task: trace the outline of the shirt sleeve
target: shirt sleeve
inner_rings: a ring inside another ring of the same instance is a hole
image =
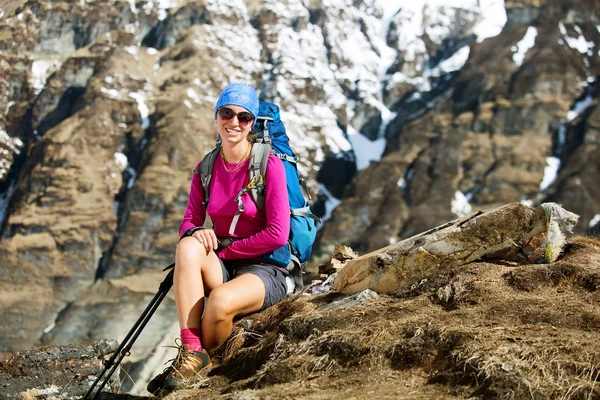
[[[200,174],[193,174],[191,182],[191,186],[186,209],[181,223],[179,229],[179,236],[181,237],[185,232],[191,228],[204,225],[206,215],[206,211],[203,206],[204,198],[204,191],[201,182]],[[199,170],[201,165],[200,161],[195,169]]]
[[[260,257],[286,244],[289,236],[290,224],[290,207],[287,190],[285,169],[281,160],[273,155],[270,155],[267,166],[267,171],[265,179],[266,192],[265,207],[266,227],[250,237],[235,241],[217,255],[224,259],[243,259]]]

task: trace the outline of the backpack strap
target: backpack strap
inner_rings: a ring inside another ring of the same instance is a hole
[[[242,196],[249,192],[253,200],[259,209],[264,213],[265,209],[266,194],[265,181],[268,158],[271,148],[269,144],[265,143],[255,143],[252,148],[249,166],[250,180],[247,186],[241,189],[235,199],[238,205],[238,209],[232,220],[228,234],[233,235],[240,216],[244,211],[244,206]]]
[[[313,214],[312,213],[309,206],[305,206],[305,207],[294,209],[291,210],[291,215],[302,216],[313,219],[314,220],[318,223],[322,222],[320,218],[319,218]]]
[[[264,214],[265,210],[266,190],[265,182],[267,171],[267,167],[269,155],[271,152],[271,148],[270,144],[260,142],[253,145],[251,157],[249,165],[250,177],[250,181],[249,186],[252,185],[250,195],[257,206]]]
[[[205,156],[202,161],[199,169],[194,169],[193,174],[200,174],[201,179],[201,183],[204,190],[204,197],[203,206],[206,211],[210,197],[210,183],[212,178],[214,163],[218,155],[221,148],[221,143],[220,139],[216,142],[216,147]]]
[[[286,161],[291,163],[297,165],[298,159],[298,157],[296,156],[291,156],[286,154],[280,153],[282,154],[276,154],[276,157],[280,158],[282,161]]]
[[[274,119],[270,117],[264,116],[258,116],[257,118],[257,122],[262,121],[263,130],[261,139],[263,143],[267,143],[265,144],[271,145],[272,140],[269,131],[269,127],[268,125],[274,121]]]

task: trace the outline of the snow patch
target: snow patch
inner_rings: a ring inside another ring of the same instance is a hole
[[[11,108],[15,103],[14,101],[9,101],[6,106],[5,115],[6,117],[9,113]]]
[[[186,93],[189,98],[193,100],[196,104],[200,104],[201,102],[201,98],[192,88],[188,88]]]
[[[600,214],[596,214],[590,221],[589,224],[589,228],[591,228],[600,223]]]
[[[534,203],[532,199],[523,199],[519,202],[522,204],[529,207],[533,206]]]
[[[128,53],[132,55],[138,55],[139,53],[139,48],[136,46],[127,46],[123,49]]]
[[[464,46],[447,59],[443,61],[434,68],[430,72],[429,76],[438,77],[446,73],[447,73],[459,70],[464,66],[468,59],[470,52],[470,47],[468,46]]]
[[[149,113],[149,109],[146,103],[146,97],[145,93],[141,92],[130,92],[129,95],[131,98],[135,99],[138,105],[138,109],[140,113],[141,119],[141,125],[142,129],[146,129],[150,126]]]
[[[33,61],[31,73],[32,73],[32,85],[35,91],[36,95],[40,93],[45,86],[47,78],[53,73],[56,68],[61,63],[57,60],[52,60],[38,59]]]
[[[543,179],[540,185],[540,190],[545,191],[556,179],[560,165],[560,159],[556,157],[547,157],[546,162],[547,164],[544,170],[544,174]]]
[[[2,144],[7,147],[12,151],[17,154],[21,153],[20,152],[20,148],[23,144],[21,140],[17,138],[13,138],[9,136],[7,132],[4,129],[0,128],[0,144]]]
[[[483,0],[478,1],[482,14],[482,18],[474,29],[474,32],[477,37],[477,41],[480,43],[487,38],[494,37],[500,34],[507,20],[507,18],[504,0]]]
[[[115,163],[117,164],[121,171],[125,170],[128,164],[128,159],[126,155],[122,153],[118,152],[117,151],[114,155]]]
[[[152,11],[156,6],[158,19],[161,21],[165,19],[168,14],[168,10],[177,7],[179,0],[158,0],[154,1],[150,0],[144,4],[143,9],[146,14],[151,14]]]
[[[528,51],[534,46],[537,35],[537,28],[530,26],[524,36],[511,50],[515,52],[513,55],[513,60],[518,67],[521,66]]]
[[[129,179],[127,183],[127,189],[131,189],[131,188],[135,182],[137,177],[137,173],[133,168],[129,167],[126,169],[128,176],[129,174]]]
[[[456,191],[454,197],[451,202],[451,209],[452,213],[453,213],[459,217],[463,217],[467,215],[472,212],[472,207],[469,202],[466,196],[460,191]]]
[[[0,128],[0,179],[4,179],[8,173],[12,165],[13,155],[20,154],[20,151],[23,144],[21,140],[17,138],[11,138],[4,129]]]
[[[351,144],[355,154],[357,170],[362,170],[369,166],[372,162],[380,160],[386,145],[386,139],[382,138],[372,141],[349,125],[348,128],[348,138]]]
[[[579,101],[574,105],[573,109],[568,112],[567,117],[567,123],[572,121],[580,115],[593,101],[592,95],[588,94],[585,98]]]
[[[44,329],[43,332],[44,334],[48,333],[53,330],[56,325],[54,321],[53,323]]]
[[[592,49],[594,48],[595,44],[594,42],[588,42],[583,35],[581,31],[577,25],[574,26],[574,28],[579,35],[577,38],[569,36],[565,26],[562,20],[559,24],[560,31],[568,45],[572,49],[576,50],[582,54],[593,55]]]
[[[136,7],[135,0],[128,0],[130,7],[131,12],[135,14],[139,13],[138,12]]]
[[[102,87],[101,90],[101,92],[106,94],[109,98],[116,100],[119,100],[120,98],[120,92],[115,89],[109,89]]]
[[[507,20],[504,0],[413,0],[409,1],[403,0],[379,0],[383,10],[384,18],[388,18],[396,13],[402,8],[401,13],[405,10],[410,10],[415,13],[415,17],[411,23],[414,32],[418,32],[423,25],[422,16],[422,11],[424,7],[448,7],[463,8],[469,10],[475,10],[481,13],[481,18],[474,28],[474,32],[477,37],[478,43],[487,38],[497,36],[502,30]],[[414,30],[415,26],[418,29]]]
[[[323,184],[318,184],[318,189],[320,193],[324,194],[327,198],[325,205],[325,215],[321,219],[323,223],[318,225],[318,229],[324,226],[324,222],[330,219],[335,208],[336,208],[341,204],[341,200],[338,199],[331,195],[331,194]]]

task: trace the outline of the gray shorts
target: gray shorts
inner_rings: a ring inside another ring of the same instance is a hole
[[[258,276],[263,282],[265,289],[265,298],[261,311],[284,299],[287,294],[286,274],[278,267],[270,264],[253,261],[243,260],[220,260],[223,274],[223,283],[227,282],[238,276],[245,274],[252,274]]]

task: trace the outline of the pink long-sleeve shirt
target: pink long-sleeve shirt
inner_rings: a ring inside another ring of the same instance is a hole
[[[268,160],[265,182],[266,188],[265,213],[260,211],[248,193],[242,196],[245,209],[238,221],[232,238],[237,239],[217,255],[223,259],[253,259],[266,254],[282,246],[287,242],[290,226],[290,207],[287,192],[285,169],[281,160],[271,154]],[[203,206],[204,192],[199,174],[193,174],[188,202],[179,231],[180,237],[190,228],[204,225],[207,211],[213,223],[215,232],[218,237],[228,237],[231,222],[238,208],[235,198],[243,187],[249,183],[248,159],[235,172],[227,172],[223,166],[223,161],[220,153],[215,160],[211,184],[210,200],[206,211]],[[226,163],[228,171],[234,169],[238,164]],[[200,169],[201,163],[195,168]]]

